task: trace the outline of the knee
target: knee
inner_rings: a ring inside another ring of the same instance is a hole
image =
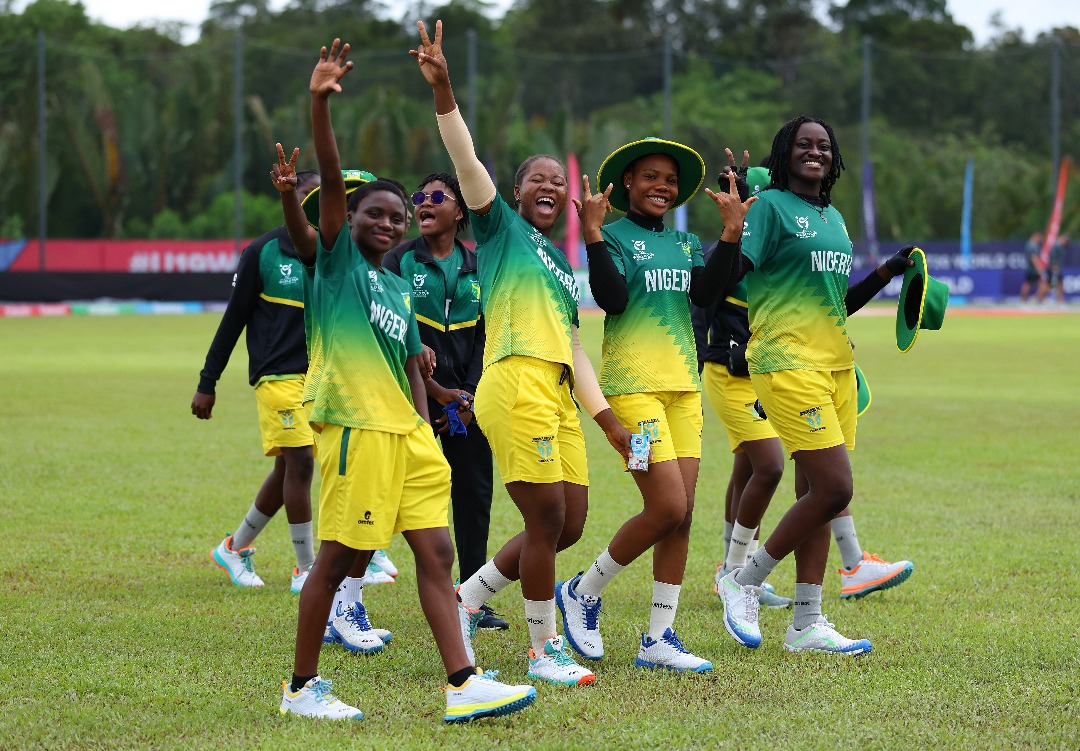
[[[831,485],[827,490],[826,495],[827,510],[831,518],[845,510],[848,506],[853,496],[853,487],[850,478]]]
[[[574,545],[581,537],[583,533],[584,521],[579,522],[567,520],[564,524],[558,543],[557,550],[562,551]]]
[[[285,461],[287,472],[291,475],[302,481],[311,482],[314,472],[314,459],[310,448],[302,449],[288,450],[285,454]]]
[[[657,505],[647,516],[649,524],[656,530],[659,539],[674,532],[687,523],[690,516],[684,499],[682,503],[672,502]]]
[[[417,571],[418,575],[440,575],[451,571],[454,561],[454,547],[448,533],[435,539],[425,541],[422,550],[414,550]]]
[[[767,462],[761,467],[755,467],[753,474],[756,480],[771,492],[775,491],[781,481],[784,468],[782,460],[781,462]]]

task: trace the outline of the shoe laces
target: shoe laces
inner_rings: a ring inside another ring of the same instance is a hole
[[[366,609],[361,603],[357,602],[346,612],[344,616],[346,620],[357,625],[360,631],[365,631],[373,630],[367,615]]]
[[[554,662],[556,666],[560,667],[577,666],[577,663],[564,651],[563,644],[560,643],[559,649],[558,649],[553,653],[549,652],[545,649],[543,653],[549,656]]]
[[[484,617],[484,611],[482,607],[476,610],[472,610],[463,605],[460,606],[465,608],[468,618],[468,633],[470,640],[475,638],[480,620]]]
[[[598,620],[601,613],[601,599],[598,597],[594,598],[590,597],[583,597],[580,599],[583,610],[585,626],[586,630],[598,630]],[[596,602],[590,602],[593,598]]]
[[[690,654],[681,642],[674,631],[675,630],[668,629],[662,637],[662,640],[669,644],[673,648],[677,651],[684,654]]]
[[[247,549],[251,552],[242,552],[239,554],[241,558],[241,562],[246,572],[250,573],[254,573],[254,565],[252,557],[254,553],[254,549]]]
[[[753,623],[757,622],[760,608],[760,601],[759,597],[747,594],[745,590],[749,588],[744,586],[744,620],[749,623]]]
[[[328,704],[338,700],[331,692],[332,686],[332,680],[326,679],[320,679],[310,688],[317,702]]]
[[[477,674],[475,677],[477,680],[481,680],[495,682],[499,672],[498,670],[487,670],[482,673]]]
[[[887,565],[891,565],[891,562],[886,561],[881,558],[876,554],[869,554],[869,557],[862,562],[871,562],[883,564]]]
[[[501,618],[501,614],[492,609],[489,605],[485,603],[479,607],[479,610],[486,614],[488,616],[495,618]]]

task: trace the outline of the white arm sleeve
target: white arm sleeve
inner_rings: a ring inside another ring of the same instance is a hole
[[[572,351],[574,370],[574,394],[583,408],[589,413],[590,417],[594,417],[610,407],[602,393],[593,367],[589,358],[581,346],[576,325],[572,327]]]
[[[462,192],[469,209],[478,210],[491,204],[496,195],[496,188],[486,169],[476,156],[471,135],[460,113],[460,109],[456,107],[451,113],[436,115],[441,137],[455,168]]]

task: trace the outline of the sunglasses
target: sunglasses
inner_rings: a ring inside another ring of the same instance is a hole
[[[429,193],[418,191],[412,194],[411,198],[412,202],[415,206],[421,206],[428,198],[435,205],[440,205],[446,200],[456,201],[454,197],[446,194],[443,190],[434,190]]]

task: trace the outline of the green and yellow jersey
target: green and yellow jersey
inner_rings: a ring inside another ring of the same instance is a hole
[[[754,269],[745,276],[751,338],[746,352],[751,374],[788,370],[834,371],[852,368],[854,361],[846,330],[845,300],[852,263],[852,245],[843,218],[835,208],[816,207],[788,191],[772,189],[761,192],[747,214],[742,240],[742,254],[753,263]]]
[[[414,408],[411,388],[405,372],[406,358],[422,351],[415,317],[411,309],[411,287],[398,277],[369,263],[353,242],[346,225],[342,227],[331,251],[319,246],[311,302],[314,314],[312,345],[321,351],[312,353],[311,362],[321,366],[321,372],[311,379],[316,382],[311,420],[316,429],[327,423],[358,429],[407,434],[424,422]]]
[[[572,270],[564,254],[497,195],[486,215],[472,215],[484,318],[486,323],[485,367],[511,355],[531,357],[572,367],[571,326],[577,325],[579,290]]]
[[[603,393],[607,396],[660,391],[700,391],[694,334],[690,316],[689,291],[692,268],[703,265],[700,240],[697,236],[668,228],[655,232],[640,226],[629,219],[624,218],[603,227],[601,231],[617,268],[627,281],[628,302],[624,313],[605,316],[601,367],[599,381]]]

